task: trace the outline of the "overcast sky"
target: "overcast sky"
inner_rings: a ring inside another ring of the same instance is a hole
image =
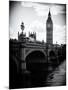
[[[11,0],[9,10],[9,26],[10,34],[10,38],[17,38],[18,36],[18,31],[21,32],[21,30],[20,26],[22,21],[24,22],[25,27],[24,32],[26,32],[27,37],[30,30],[30,32],[36,32],[37,34],[37,40],[41,40],[40,41],[44,40],[46,43],[46,22],[48,15],[49,9],[50,7],[50,10],[53,22],[53,43],[56,43],[56,40],[58,44],[62,44],[66,43],[65,40],[66,24],[66,5],[62,4],[54,4],[38,3],[27,2],[23,2],[17,1],[19,2],[12,2]]]

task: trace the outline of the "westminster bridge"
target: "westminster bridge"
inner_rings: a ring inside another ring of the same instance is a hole
[[[52,45],[48,46],[46,43],[42,42],[37,42],[39,41],[33,42],[29,41],[31,42],[27,41],[29,42],[23,42],[16,40],[10,40],[10,58],[11,56],[10,61],[12,57],[14,59],[12,59],[15,64],[16,67],[18,72],[21,70],[22,71],[27,69],[28,70],[29,68],[29,71],[32,67],[32,69],[36,69],[37,71],[37,69],[41,70],[42,66],[40,65],[45,64],[47,64],[43,66],[45,66],[48,64],[46,63],[52,62],[50,60],[51,56],[53,59],[56,58],[57,58],[57,51],[58,49]],[[35,66],[39,65],[38,66],[38,67]],[[43,68],[46,69],[45,67]]]
[[[34,42],[28,41],[29,42],[25,42],[17,40],[10,40],[9,43],[9,67],[10,77],[9,77],[11,82],[10,83],[10,88],[19,87],[30,87],[32,86],[27,84],[31,83],[33,86],[36,82],[34,82],[33,81],[35,81],[35,80],[39,82],[36,83],[41,82],[43,79],[44,81],[45,76],[47,75],[44,75],[49,73],[49,71],[53,71],[58,64],[60,64],[61,61],[65,59],[66,55],[65,57],[66,53],[65,55],[66,50],[65,52],[65,47],[62,49],[57,49],[59,48],[55,45],[56,46],[52,45],[47,45],[46,43],[42,42],[37,42],[39,41]],[[58,51],[62,52],[58,54]],[[23,84],[25,86],[22,86],[22,82]],[[22,73],[26,72],[25,73],[25,74]],[[39,79],[40,80],[42,80],[40,82]],[[32,83],[32,82],[34,83],[33,85]],[[30,81],[31,80],[32,78],[32,81]],[[16,86],[13,86],[14,85]]]

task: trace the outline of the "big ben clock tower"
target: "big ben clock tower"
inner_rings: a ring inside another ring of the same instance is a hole
[[[48,18],[46,22],[46,43],[51,44],[53,44],[53,22],[52,22],[50,10],[49,9]]]

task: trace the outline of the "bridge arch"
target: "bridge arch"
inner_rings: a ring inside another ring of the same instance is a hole
[[[41,49],[42,50],[38,49],[31,49],[31,51],[30,49],[26,55],[25,53],[25,60],[27,56],[33,52],[37,52],[37,51],[42,53],[42,55],[43,53],[46,59],[46,55],[47,56],[45,51]]]
[[[45,65],[43,64],[47,63],[47,59],[45,58],[47,58],[45,53],[41,50],[33,50],[29,53],[28,53],[25,59],[26,61],[26,68],[29,70],[35,71],[33,70],[37,71],[36,70],[40,71],[40,70],[44,69],[44,67]]]
[[[55,51],[51,50],[49,52],[49,56],[55,56]]]
[[[51,50],[49,53],[50,61],[53,65],[55,67],[58,63],[55,51]]]

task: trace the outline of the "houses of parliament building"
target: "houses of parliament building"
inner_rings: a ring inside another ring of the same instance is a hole
[[[51,18],[51,14],[49,9],[48,17],[46,23],[46,43],[49,44],[53,44],[53,22]],[[18,40],[21,41],[29,41],[31,37],[33,40],[33,41],[37,41],[36,38],[36,32],[31,33],[33,32],[29,32],[29,37],[26,37],[26,34],[23,33],[24,28],[24,24],[23,21],[21,25],[22,33],[20,35],[18,31]]]

